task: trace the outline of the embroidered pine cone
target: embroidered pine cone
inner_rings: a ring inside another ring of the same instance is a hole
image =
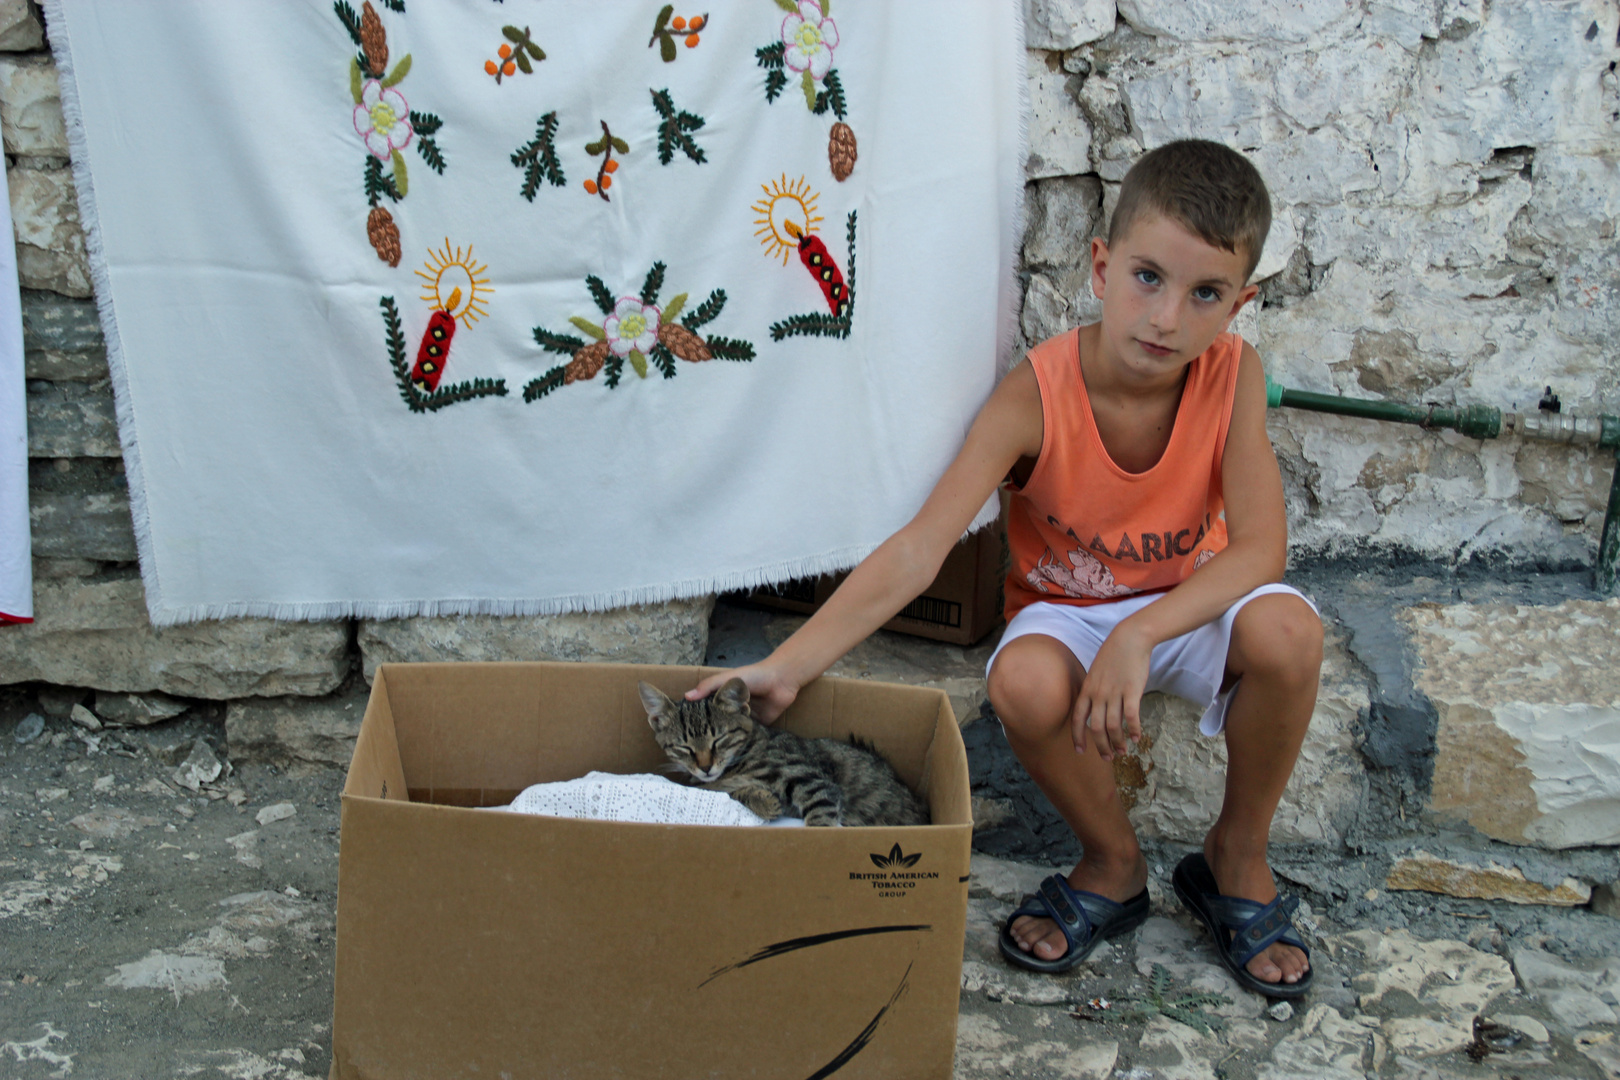
[[[856,138],[851,128],[843,122],[838,122],[831,128],[828,150],[830,167],[837,181],[842,182],[851,174],[855,166],[858,154]]]
[[[679,358],[691,362],[707,361],[712,359],[712,354],[708,347],[698,335],[678,323],[668,323],[661,326],[658,331],[658,341]]]
[[[372,207],[368,216],[367,227],[368,238],[377,252],[379,259],[386,262],[392,267],[398,267],[402,253],[399,231],[388,210],[380,206]]]
[[[360,31],[363,50],[370,73],[373,77],[381,78],[386,70],[389,52],[386,40],[386,34],[381,21],[369,0],[363,6]]]
[[[568,364],[564,367],[564,385],[577,381],[584,381],[595,377],[602,368],[610,351],[609,343],[605,342],[597,342],[577,350]]]

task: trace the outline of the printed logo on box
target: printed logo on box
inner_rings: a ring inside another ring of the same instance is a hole
[[[906,896],[920,881],[937,880],[939,876],[938,871],[921,871],[913,869],[921,858],[921,853],[905,854],[897,842],[887,854],[871,852],[869,856],[877,871],[849,871],[849,880],[868,882],[881,898],[897,898]]]

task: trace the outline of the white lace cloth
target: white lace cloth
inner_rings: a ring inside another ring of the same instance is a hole
[[[744,826],[766,825],[802,825],[801,819],[783,818],[773,822],[766,821],[723,792],[685,786],[653,773],[624,775],[590,771],[585,777],[568,781],[537,784],[522,791],[506,811],[562,817],[645,823]]]

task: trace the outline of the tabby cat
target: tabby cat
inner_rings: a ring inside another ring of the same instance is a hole
[[[925,825],[930,821],[926,807],[901,781],[891,766],[868,745],[829,738],[808,739],[752,720],[748,689],[740,679],[732,679],[711,697],[697,701],[675,701],[643,681],[638,688],[656,739],[674,764],[712,790],[723,791],[767,821],[786,815],[802,817],[808,826]]]

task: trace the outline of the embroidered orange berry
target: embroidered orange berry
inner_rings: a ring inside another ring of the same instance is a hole
[[[611,173],[615,172],[619,166],[619,162],[616,160],[610,160],[605,163],[604,167],[606,172]]]
[[[587,192],[591,194],[597,194],[598,190],[596,182],[591,179],[586,179],[584,182],[584,187]]]
[[[604,190],[611,188],[612,180],[611,176],[605,175],[601,178],[600,187]]]
[[[702,29],[705,24],[705,20],[703,16],[695,16],[690,22],[690,29],[695,32]]]
[[[694,33],[688,36],[685,40],[686,47],[691,48],[696,47],[699,43],[700,40],[699,35]]]
[[[504,64],[502,66],[502,73],[508,76],[512,75],[516,69],[515,63],[509,60]]]
[[[494,61],[486,61],[484,67],[487,74],[494,76],[498,69]]]
[[[676,16],[672,21],[671,24],[674,30],[680,31],[685,29],[687,24],[685,17]]]
[[[512,49],[510,45],[504,43],[499,46],[498,53],[503,60],[509,58],[512,53]]]

